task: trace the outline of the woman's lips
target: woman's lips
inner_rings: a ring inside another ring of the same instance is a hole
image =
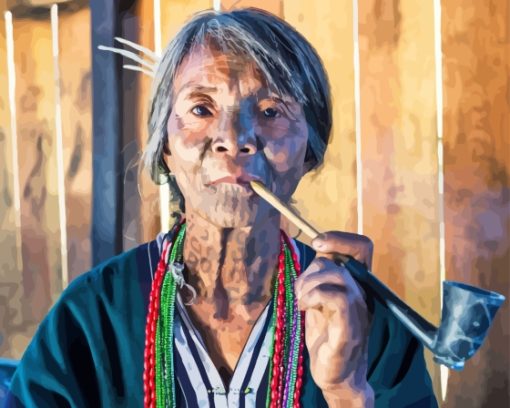
[[[249,184],[249,181],[254,180],[254,178],[248,179],[240,177],[230,175],[228,176],[222,177],[213,181],[208,184],[211,185],[216,185],[220,183],[242,184]]]
[[[239,185],[246,191],[253,192],[250,185],[250,181],[256,180],[259,181],[261,180],[257,177],[249,175],[238,176],[230,175],[226,175],[228,176],[221,177],[205,184],[209,187],[212,186],[216,186],[223,183]]]

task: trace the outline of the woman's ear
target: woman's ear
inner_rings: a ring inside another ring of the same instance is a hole
[[[310,171],[316,167],[317,161],[316,157],[309,145],[308,145],[305,155],[303,167],[303,175],[307,174]]]
[[[162,161],[165,165],[169,173],[173,173],[173,163],[171,152],[168,145],[168,141],[163,144],[163,150],[161,155],[161,159]]]

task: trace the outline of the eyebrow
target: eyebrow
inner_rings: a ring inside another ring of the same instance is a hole
[[[214,101],[210,95],[218,92],[218,88],[214,86],[207,86],[194,83],[187,83],[181,87],[178,93],[179,94],[189,89],[184,98],[188,100],[197,99],[206,99],[213,103]],[[284,99],[284,97],[274,93],[265,90],[251,93],[250,97],[254,97],[258,104],[262,100],[271,100],[277,103],[283,104],[285,106],[290,109],[290,106],[294,105],[295,101],[289,100]]]
[[[267,92],[264,90],[259,95],[255,94],[257,101],[266,100],[271,100],[277,103],[281,103],[285,105],[293,104],[295,102],[290,96],[287,100],[284,95],[282,95],[275,93],[271,91]]]
[[[280,96],[273,94],[268,94],[270,95],[265,95],[259,98],[257,98],[258,103],[262,100],[271,100],[276,103],[281,104],[286,107],[289,111],[293,112],[293,108],[296,106],[297,102],[293,100],[287,100]]]
[[[287,105],[287,102],[285,100],[280,97],[272,95],[269,96],[261,99],[268,99],[278,103],[283,103],[281,104]]]
[[[192,83],[188,83],[181,87],[177,93],[178,94],[179,94],[186,90],[191,89],[188,94],[187,98],[199,96],[204,96],[204,95],[217,92],[217,87],[205,86]]]

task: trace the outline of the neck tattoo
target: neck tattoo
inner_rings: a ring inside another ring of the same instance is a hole
[[[175,300],[178,288],[183,286],[179,278],[184,263],[183,256],[183,246],[186,226],[184,222],[175,228],[173,236],[165,240],[151,290],[147,317],[144,359],[144,407],[149,408],[176,407],[173,357]],[[295,279],[300,275],[300,264],[289,238],[281,230],[278,269],[273,286],[272,315],[269,329],[273,339],[270,347],[269,388],[266,399],[266,407],[273,408],[298,408],[303,383],[304,312],[299,311],[293,289]],[[248,389],[242,391],[247,393],[252,391]]]

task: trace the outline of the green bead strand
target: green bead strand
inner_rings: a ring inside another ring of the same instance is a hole
[[[299,351],[301,335],[301,315],[299,310],[297,314],[296,329],[296,340],[294,343],[293,358],[291,362],[292,366],[291,371],[291,375],[289,387],[289,395],[288,406],[292,408],[294,401],[294,395],[295,387],[297,376],[297,370],[299,358]],[[297,277],[297,274],[294,265],[291,252],[287,247],[285,253],[286,267],[286,271],[292,278],[294,281]],[[292,299],[292,307],[294,307],[294,299]]]
[[[169,269],[179,255],[182,259],[182,252],[185,230],[185,225],[183,225],[180,230],[172,246],[167,263],[168,268],[165,274],[160,296],[160,312],[157,324],[156,341],[156,402],[157,408],[175,407],[175,385],[174,380],[173,345],[174,330],[175,300],[177,289],[175,280]]]
[[[279,282],[278,281],[278,276],[276,275],[274,279],[273,292],[272,309],[273,307],[270,326],[270,335],[272,339],[270,344],[269,357],[269,363],[268,384],[271,384],[272,380],[273,363],[274,351],[274,344],[275,340],[274,335],[276,326],[277,306],[277,298]],[[269,408],[271,399],[271,392],[269,388],[266,397],[266,408]]]

